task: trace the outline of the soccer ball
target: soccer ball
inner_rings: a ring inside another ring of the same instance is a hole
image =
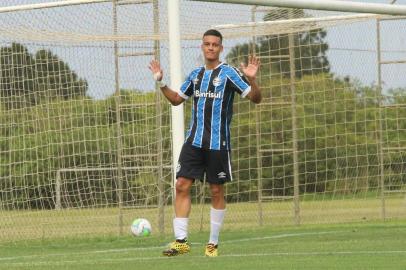
[[[152,228],[150,223],[147,219],[141,218],[139,218],[134,220],[131,226],[131,231],[134,236],[149,236],[151,233],[152,232]]]

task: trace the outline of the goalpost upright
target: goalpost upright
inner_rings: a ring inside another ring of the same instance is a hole
[[[182,81],[181,50],[181,46],[179,14],[180,11],[179,0],[173,0],[169,6],[168,4],[168,25],[169,47],[170,75],[171,80],[170,85],[172,89],[180,89]],[[172,106],[171,110],[172,114],[172,147],[173,177],[173,188],[172,190],[173,194],[172,198],[174,199],[175,195],[176,173],[177,162],[184,140],[184,117],[183,104],[176,106]]]

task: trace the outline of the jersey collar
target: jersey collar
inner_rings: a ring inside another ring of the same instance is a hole
[[[217,65],[219,66],[216,66],[216,67],[211,70],[214,70],[216,69],[225,63],[221,62]],[[208,70],[206,66],[207,65],[204,65],[204,69],[207,70]]]

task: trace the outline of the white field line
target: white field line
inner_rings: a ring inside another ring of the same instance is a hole
[[[78,265],[83,265],[87,264],[92,265],[104,265],[109,263],[112,264],[121,262],[125,262],[167,260],[174,259],[175,257],[170,258],[162,256],[157,256],[153,257],[136,257],[128,258],[106,259],[96,258],[98,259],[74,260],[64,260],[52,262],[53,261],[26,262],[2,263],[2,266],[10,267],[33,266],[55,266]],[[387,251],[341,251],[333,252],[335,251],[323,252],[285,252],[263,253],[253,253],[249,254],[245,253],[241,254],[222,254],[219,258],[250,257],[279,257],[286,256],[290,257],[297,256],[340,256],[369,255],[406,254],[406,250],[391,250]],[[185,255],[181,257],[185,260],[207,259],[204,255],[196,256]]]
[[[319,232],[299,233],[295,233],[285,234],[270,236],[261,237],[245,238],[238,239],[232,240],[221,241],[221,245],[230,243],[245,242],[252,241],[256,241],[272,239],[276,239],[292,237],[299,236],[316,235],[335,234],[343,233],[347,233],[349,231],[330,231],[328,232]]]
[[[75,256],[77,255],[82,256],[86,254],[90,255],[95,254],[123,253],[138,251],[155,250],[165,248],[165,246],[155,246],[151,247],[136,247],[132,248],[110,249],[89,251],[77,252],[62,253],[46,254],[24,255],[20,256],[0,257],[0,261],[3,265],[7,261],[11,261],[27,259],[33,259],[37,258],[45,259],[53,257],[62,257]],[[336,234],[342,233],[346,233],[349,231],[328,231],[326,232],[317,232],[297,233],[283,234],[270,236],[260,237],[244,238],[232,240],[226,240],[221,242],[221,245],[230,244],[241,242],[255,241],[259,241],[273,239],[277,239],[301,236],[317,235]],[[250,256],[280,256],[290,254],[288,253],[270,253],[265,255],[257,254],[244,254]],[[149,257],[145,258],[132,258],[129,260],[146,260],[155,259],[158,257]],[[193,242],[192,245],[203,245],[203,243]],[[241,255],[221,255],[232,257]],[[63,261],[68,263],[71,261]],[[42,264],[42,261],[37,263]],[[11,264],[18,264],[16,263],[8,263]],[[301,253],[304,254],[309,254],[307,253]]]

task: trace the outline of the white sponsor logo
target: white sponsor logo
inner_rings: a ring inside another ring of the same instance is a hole
[[[218,178],[226,178],[227,174],[225,172],[222,172],[218,173]]]
[[[196,78],[192,80],[193,84],[195,85],[200,81],[198,80],[200,79]]]
[[[215,87],[219,86],[222,82],[220,78],[218,77],[217,77],[213,79],[213,84]]]
[[[176,169],[177,174],[179,172],[181,168],[181,164],[179,163],[178,162]]]
[[[214,93],[212,92],[203,92],[203,93],[198,90],[195,90],[194,95],[197,97],[214,98],[222,98],[221,93],[221,92]]]

